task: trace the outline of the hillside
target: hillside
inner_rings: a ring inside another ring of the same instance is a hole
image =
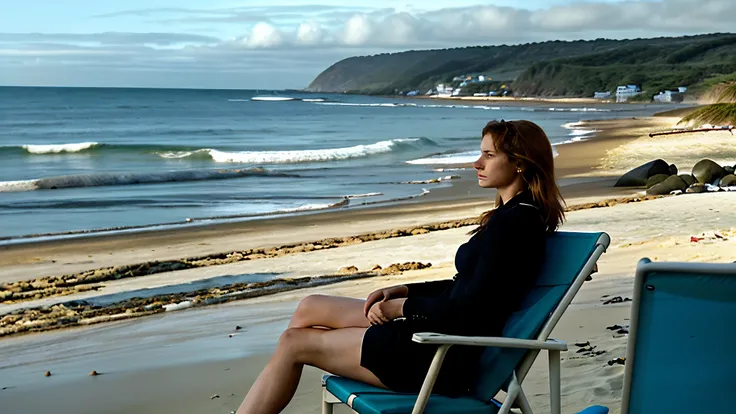
[[[414,51],[349,58],[334,64],[317,76],[306,90],[318,92],[341,92],[371,94],[392,94],[396,91],[418,90],[424,92],[434,87],[437,83],[450,82],[453,77],[464,74],[482,73],[496,81],[509,83],[516,96],[590,96],[596,91],[613,90],[618,84],[640,84],[644,90],[656,92],[661,89],[682,86],[696,87],[727,78],[736,78],[736,34],[710,34],[705,35],[663,38],[621,40],[601,39],[586,41],[552,41],[519,45],[483,46],[436,50]]]

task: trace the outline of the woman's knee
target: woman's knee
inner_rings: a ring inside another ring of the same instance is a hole
[[[311,327],[310,323],[314,316],[320,307],[320,304],[324,302],[325,295],[313,294],[305,297],[300,301],[296,309],[289,325],[289,328],[304,328]]]
[[[314,347],[310,341],[316,339],[309,328],[293,328],[289,327],[281,335],[278,342],[276,352],[297,362],[303,360],[311,351]]]

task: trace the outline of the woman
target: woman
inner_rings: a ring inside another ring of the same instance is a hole
[[[483,214],[478,227],[472,231],[470,240],[458,249],[455,261],[457,273],[453,279],[396,286],[375,291],[365,300],[311,294],[300,302],[287,329],[282,335],[272,358],[252,387],[238,410],[239,414],[280,412],[293,398],[304,364],[314,366],[334,374],[395,391],[418,392],[437,347],[411,342],[414,332],[437,332],[449,334],[477,336],[499,336],[511,312],[518,309],[523,298],[532,287],[542,264],[546,233],[554,232],[564,219],[563,201],[555,180],[552,148],[544,131],[531,121],[504,121],[487,123],[481,134],[481,157],[474,163],[480,187],[497,189],[496,208]],[[472,375],[467,375],[477,364],[482,348],[455,346],[449,351],[433,391],[451,395],[464,392],[472,385]]]

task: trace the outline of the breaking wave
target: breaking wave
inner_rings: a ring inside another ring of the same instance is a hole
[[[28,144],[15,147],[9,146],[3,147],[9,149],[21,147],[25,152],[32,154],[48,154],[71,153],[77,153],[101,146],[98,142],[81,142],[79,143],[49,144],[42,145]]]
[[[253,176],[296,177],[296,175],[271,171],[259,168],[251,169],[213,169],[134,173],[105,173],[70,175],[19,181],[10,181],[0,182],[0,192],[15,192],[69,188],[128,185],[174,182],[229,179]]]
[[[270,164],[280,164],[337,161],[358,158],[404,150],[419,149],[428,146],[437,145],[432,141],[426,138],[404,138],[377,142],[372,144],[338,148],[283,151],[224,151],[213,149],[201,149],[193,151],[179,151],[158,153],[159,156],[166,158],[182,158],[202,156],[210,157],[214,161],[218,163]]]

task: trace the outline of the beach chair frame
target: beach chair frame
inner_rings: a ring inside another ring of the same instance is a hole
[[[635,366],[637,335],[640,322],[640,309],[642,294],[646,284],[646,279],[649,274],[660,272],[667,273],[684,273],[708,276],[715,275],[726,275],[736,277],[736,263],[700,263],[678,262],[653,262],[648,258],[642,258],[638,263],[636,272],[633,299],[632,301],[629,334],[626,355],[621,414],[629,414],[630,407],[631,389]],[[713,394],[712,396],[703,396],[703,398],[719,398]],[[697,404],[692,407],[694,413],[697,409]]]
[[[500,407],[499,414],[507,414],[516,400],[524,414],[531,414],[532,410],[521,386],[540,351],[548,351],[549,363],[548,371],[549,377],[551,414],[561,414],[561,381],[560,352],[567,350],[567,344],[562,341],[548,338],[552,331],[588,276],[592,274],[597,261],[610,245],[610,236],[605,233],[598,233],[599,236],[594,249],[558,304],[548,317],[536,339],[532,340],[502,337],[474,337],[447,335],[436,333],[415,333],[412,340],[419,343],[439,345],[416,400],[412,414],[423,413],[447,352],[452,345],[462,345],[529,349],[527,353],[513,371],[504,402]],[[327,390],[326,379],[331,375],[327,374],[322,379],[323,389],[322,414],[333,414],[333,404],[344,403]],[[345,403],[352,408],[353,395]]]

